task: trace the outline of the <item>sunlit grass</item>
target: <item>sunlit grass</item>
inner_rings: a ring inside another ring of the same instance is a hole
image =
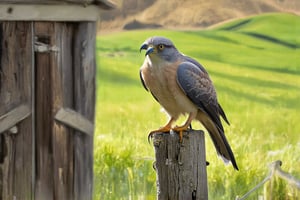
[[[268,35],[284,42],[299,44],[300,39],[299,31],[294,31],[293,26],[300,26],[300,20],[298,16],[282,14],[270,14],[251,18],[251,22],[232,29],[228,28],[239,22],[234,22],[212,30],[196,31],[173,31],[161,30],[133,31],[101,36],[97,40],[98,63],[95,150],[95,199],[156,199],[155,172],[151,167],[154,161],[153,148],[147,141],[148,132],[163,125],[166,121],[165,115],[160,112],[160,107],[150,94],[145,91],[139,80],[139,70],[144,58],[143,53],[139,54],[139,48],[142,42],[149,36],[160,35],[170,38],[182,52],[195,58],[206,67],[217,89],[219,101],[224,109],[232,126],[225,126],[226,135],[236,156],[240,171],[236,173],[231,166],[224,166],[221,160],[217,156],[209,136],[206,137],[207,149],[207,159],[210,163],[208,170],[209,193],[210,199],[234,199],[237,194],[241,196],[263,179],[268,173],[268,163],[277,160],[282,160],[284,170],[300,178],[300,78],[300,47],[293,48],[280,43],[253,36],[245,33],[251,32]],[[283,186],[278,188],[277,195],[289,196],[289,187]],[[264,191],[260,189],[248,199],[257,199]],[[200,124],[195,123],[194,128],[203,128]],[[280,35],[276,33],[275,29],[280,31]]]

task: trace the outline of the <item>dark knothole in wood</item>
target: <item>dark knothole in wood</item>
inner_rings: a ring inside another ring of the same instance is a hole
[[[13,8],[11,7],[10,6],[7,10],[7,13],[10,14],[13,12]]]

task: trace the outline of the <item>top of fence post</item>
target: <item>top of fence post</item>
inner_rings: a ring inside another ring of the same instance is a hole
[[[162,200],[166,199],[179,200],[187,199],[204,200],[208,200],[208,194],[206,164],[205,146],[204,131],[189,130],[188,132],[184,132],[182,142],[180,142],[177,134],[173,134],[173,132],[164,134],[154,134],[153,139],[153,143],[155,150],[155,159],[156,157],[155,167],[157,175],[157,199]]]

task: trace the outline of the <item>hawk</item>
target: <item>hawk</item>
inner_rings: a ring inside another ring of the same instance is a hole
[[[224,129],[220,117],[220,115],[229,126],[229,122],[220,104],[218,103],[216,91],[210,78],[204,67],[194,59],[179,52],[172,42],[172,41],[164,37],[155,36],[149,38],[141,45],[140,50],[146,50],[144,64],[140,67],[140,76],[143,86],[148,90],[164,109],[169,116],[169,120],[166,125],[156,130],[150,132],[149,137],[156,133],[174,131],[179,132],[180,142],[182,139],[182,132],[187,130],[190,126],[193,120],[200,121],[209,133],[217,152],[223,159],[225,163],[231,162],[234,168],[238,170],[234,155],[224,133]],[[184,124],[180,126],[173,126],[173,123],[178,119],[180,115],[186,115],[187,118]]]

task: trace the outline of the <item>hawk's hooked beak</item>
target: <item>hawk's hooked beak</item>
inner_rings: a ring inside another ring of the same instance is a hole
[[[147,50],[148,46],[145,42],[143,45],[142,43],[142,46],[140,48],[140,52],[143,50]]]
[[[147,56],[147,55],[152,53],[153,51],[154,53],[154,47],[152,46],[147,45],[149,44],[143,44],[140,48],[140,53],[142,50],[146,50],[145,56]]]

